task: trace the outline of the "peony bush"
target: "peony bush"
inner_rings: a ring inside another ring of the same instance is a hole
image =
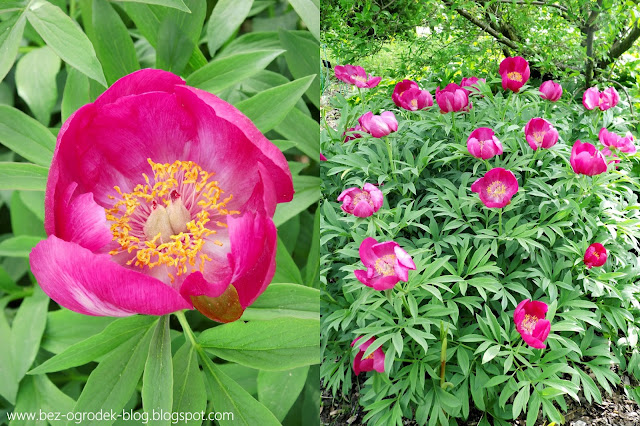
[[[405,417],[422,425],[463,424],[472,417],[484,425],[507,425],[518,418],[530,425],[563,421],[569,400],[602,403],[603,393],[622,392],[640,402],[640,356],[638,346],[639,314],[640,161],[632,136],[635,131],[627,100],[611,88],[585,91],[563,88],[562,81],[532,82],[527,59],[518,57],[495,64],[493,73],[464,77],[461,82],[441,81],[437,77],[416,81],[389,82],[384,78],[376,88],[361,90],[348,99],[337,93],[331,104],[341,112],[335,129],[327,124],[321,134],[323,193],[320,244],[321,248],[323,385],[333,396],[345,396],[357,389],[366,424],[401,424]],[[392,115],[397,119],[397,129],[386,132],[366,129],[361,116]],[[375,208],[360,189],[367,185],[381,190],[382,206]],[[353,196],[345,202],[345,191],[361,197],[365,214],[354,214]],[[437,105],[417,104],[420,91],[434,94]]]

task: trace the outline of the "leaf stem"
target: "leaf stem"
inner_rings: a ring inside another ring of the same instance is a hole
[[[194,334],[185,316],[184,311],[178,311],[173,313],[180,323],[182,328],[184,332],[187,336],[191,343],[194,348],[200,352],[201,347],[197,342]]]
[[[502,218],[503,210],[501,207],[499,210],[499,236],[502,236]]]
[[[393,152],[391,143],[388,137],[385,137],[385,142],[386,144],[389,157],[390,164],[392,175],[392,177],[394,181],[396,180],[395,169],[395,165],[393,159]]]

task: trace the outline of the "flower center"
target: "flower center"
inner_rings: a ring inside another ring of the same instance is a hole
[[[417,99],[412,99],[410,102],[411,107],[416,108],[417,108]]]
[[[512,72],[507,73],[507,77],[511,80],[519,82],[522,82],[522,74],[514,71]]]
[[[221,242],[210,237],[219,229],[228,227],[225,223],[218,220],[227,215],[240,213],[226,209],[226,204],[232,200],[232,194],[222,199],[223,190],[218,187],[218,182],[212,180],[213,173],[206,172],[196,163],[189,161],[176,161],[171,164],[156,163],[148,159],[154,173],[153,179],[142,173],[145,183],[138,184],[130,193],[123,193],[118,186],[113,187],[120,196],[111,209],[105,209],[107,220],[111,222],[111,231],[118,246],[108,254],[136,253],[134,257],[128,260],[126,264],[149,269],[162,265],[172,268],[178,276],[186,273],[197,265],[202,273],[206,262],[212,259],[206,254],[201,252],[206,242],[221,246]],[[170,272],[166,272],[173,283],[176,277]],[[117,197],[110,196],[114,201]]]
[[[498,197],[504,195],[506,192],[506,185],[502,183],[502,182],[498,180],[491,183],[487,188],[487,192],[490,196],[494,197]]]
[[[353,198],[352,205],[356,206],[359,202],[363,201],[366,202],[372,207],[373,207],[373,203],[371,199],[371,197],[369,193],[365,191],[364,191],[360,193],[359,193]]]
[[[367,356],[363,358],[363,360],[372,359],[374,358],[374,353],[372,353]]]
[[[388,276],[395,275],[394,266],[397,257],[393,254],[388,254],[390,255],[385,255],[377,259],[375,263],[375,269],[377,273],[384,276]]]
[[[366,77],[360,76],[361,75],[356,75],[351,77],[355,80],[361,82],[365,82],[367,81]]]
[[[543,141],[546,132],[534,132],[533,135],[534,140],[539,144],[541,144]]]
[[[600,255],[595,249],[594,249],[592,253],[592,255],[596,257],[596,259],[599,259]]]
[[[522,328],[526,331],[526,333],[531,335],[536,326],[538,321],[539,321],[539,318],[535,316],[527,314],[525,314],[525,318],[523,320],[521,324]]]

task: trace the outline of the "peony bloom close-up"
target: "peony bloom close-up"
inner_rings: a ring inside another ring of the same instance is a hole
[[[609,87],[599,94],[599,108],[603,111],[615,107],[618,103],[620,99],[618,92],[613,87]]]
[[[441,113],[457,112],[462,111],[468,111],[471,109],[472,105],[469,99],[469,92],[454,83],[449,83],[442,91],[438,86],[435,93],[436,101],[440,109]]]
[[[573,145],[570,159],[570,163],[575,173],[587,175],[591,176],[603,173],[607,170],[607,164],[604,155],[593,145],[589,143],[581,143],[578,139]]]
[[[561,98],[563,91],[562,86],[558,83],[557,83],[552,80],[548,80],[543,82],[538,90],[541,92],[541,98],[548,100],[552,102],[557,102]]]
[[[532,118],[525,126],[524,131],[526,139],[529,145],[534,151],[540,148],[548,149],[557,143],[559,136],[558,131],[546,120],[542,118]]]
[[[384,373],[385,355],[381,347],[374,350],[370,355],[365,358],[363,356],[369,346],[375,342],[375,338],[372,337],[365,342],[359,344],[357,353],[355,356],[353,363],[353,369],[355,374],[357,375],[363,372],[373,371],[374,370],[380,373]],[[357,342],[362,338],[360,336],[352,341],[351,346],[355,346]]]
[[[613,132],[609,132],[606,128],[602,128],[600,131],[598,136],[600,141],[606,148],[601,151],[606,156],[612,156],[617,157],[616,152],[621,152],[631,154],[635,153],[637,149],[634,144],[634,138],[632,134],[628,132],[624,137],[622,137]],[[615,159],[617,164],[620,160]]]
[[[346,83],[354,85],[360,88],[372,88],[377,86],[381,82],[381,77],[368,76],[365,70],[361,66],[347,65],[341,66],[339,65],[334,67],[335,77]]]
[[[404,79],[396,84],[392,93],[392,99],[395,105],[402,108],[399,98],[408,90],[412,89],[416,89],[420,90],[419,85],[414,81],[408,79]]]
[[[397,97],[397,99],[400,107],[407,110],[412,111],[421,110],[433,106],[433,97],[428,91],[417,88],[411,88],[406,90],[401,94]]]
[[[546,320],[545,317],[549,307],[546,303],[538,301],[532,301],[528,298],[519,303],[514,312],[514,320],[517,330],[520,334],[525,342],[530,346],[537,349],[543,349],[547,347],[544,342],[547,338],[550,332],[550,321]]]
[[[503,168],[493,168],[485,173],[483,177],[475,181],[471,187],[472,192],[478,193],[481,201],[487,208],[502,208],[509,204],[514,194],[518,192],[519,186],[517,180],[512,172]]]
[[[499,73],[502,78],[502,86],[504,90],[510,90],[516,93],[519,92],[520,88],[527,82],[530,76],[530,70],[528,62],[522,57],[517,56],[515,57],[508,57],[502,60],[499,67]]]
[[[600,102],[600,94],[599,90],[595,87],[591,87],[584,92],[583,97],[583,105],[587,110],[592,110],[599,106]]]
[[[590,269],[593,267],[598,267],[603,266],[606,262],[608,255],[606,248],[600,243],[593,243],[586,249],[583,260],[588,269]]]
[[[480,93],[480,89],[478,87],[477,83],[481,81],[484,83],[487,81],[483,78],[471,77],[463,77],[460,83],[460,87],[461,87],[466,90],[471,94],[476,94]]]
[[[481,127],[473,131],[468,138],[467,143],[467,147],[470,154],[477,158],[485,160],[501,154],[503,153],[503,148],[501,143],[497,138],[491,128]]]
[[[343,203],[341,207],[344,212],[363,218],[371,216],[380,209],[383,203],[383,194],[377,187],[370,183],[366,183],[362,189],[355,187],[345,189],[338,197],[337,201],[342,202]]]
[[[368,237],[361,244],[359,248],[359,252],[361,260],[367,269],[354,271],[356,278],[365,285],[379,291],[393,288],[400,281],[408,282],[408,271],[417,269],[410,255],[395,242],[391,241],[379,243],[374,238]]]
[[[398,128],[398,123],[393,112],[389,111],[385,111],[379,115],[375,115],[370,111],[361,116],[358,120],[362,129],[378,139],[388,135],[393,132],[396,132]]]
[[[222,322],[235,321],[266,288],[274,275],[277,234],[272,218],[277,203],[291,201],[293,194],[292,179],[285,156],[255,126],[251,121],[234,107],[210,93],[187,86],[181,78],[167,71],[144,69],[121,78],[93,102],[82,107],[65,122],[59,133],[46,188],[45,205],[45,227],[48,237],[33,249],[30,256],[32,271],[45,293],[62,306],[82,314],[102,316],[126,316],[135,314],[162,315],[194,307],[210,318]]]

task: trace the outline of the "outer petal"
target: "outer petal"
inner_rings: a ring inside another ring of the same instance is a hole
[[[88,315],[101,316],[126,316],[138,313],[152,315],[163,315],[183,309],[191,309],[192,305],[176,291],[160,281],[136,271],[125,268],[111,261],[109,254],[97,255],[77,244],[64,241],[51,234],[48,239],[39,243],[30,253],[30,262],[32,270],[41,287],[50,297],[61,305],[73,311]]]
[[[362,370],[361,371],[360,366],[362,359],[363,352],[358,352],[355,356],[353,362],[353,369],[355,374],[358,375],[359,375]]]
[[[64,215],[61,215],[56,235],[64,240],[76,243],[83,247],[95,252],[111,242],[113,238],[113,236],[107,224],[105,210],[94,201],[93,194],[86,193],[74,198],[66,207]]]
[[[396,285],[399,280],[397,276],[393,275],[389,276],[382,276],[380,275],[372,277],[366,285],[373,288],[373,289],[378,291],[387,290],[392,288]]]
[[[364,201],[359,201],[361,202],[358,202],[353,210],[352,214],[358,217],[364,218],[373,215],[374,211],[372,207],[368,202]]]
[[[521,335],[524,341],[530,346],[537,349],[542,349],[546,348],[546,344],[545,344],[538,339],[532,335],[525,333],[521,333]]]
[[[127,75],[118,80],[96,99],[95,104],[99,106],[115,102],[120,98],[125,96],[136,95],[149,92],[161,92],[174,93],[176,86],[181,86],[185,85],[185,81],[178,76],[167,71],[156,69],[143,69]]]
[[[380,82],[382,78],[383,77],[371,77],[367,82],[365,87],[368,88],[372,88],[377,86]]]
[[[371,237],[367,237],[369,238],[364,239],[360,245],[359,249],[359,253],[361,260],[365,266],[369,267],[370,266],[375,265],[375,263],[378,258],[374,253],[372,249],[374,245],[378,244],[377,240]]]
[[[380,257],[391,254],[395,255],[395,248],[399,246],[396,242],[392,241],[386,241],[374,245],[372,248],[373,253],[379,258]]]
[[[537,322],[535,329],[533,331],[532,335],[542,342],[544,342],[548,336],[550,332],[550,323],[547,319],[542,319]]]
[[[400,264],[406,268],[413,270],[417,269],[416,268],[415,264],[410,255],[403,249],[399,246],[394,246],[394,253]]]
[[[384,197],[382,192],[378,188],[372,184],[366,183],[362,188],[369,193],[373,204],[374,212],[379,210],[382,206]]]
[[[357,279],[362,283],[367,286],[372,287],[370,283],[370,278],[369,278],[366,270],[355,270],[354,273]]]
[[[376,371],[380,373],[384,373],[384,369],[385,355],[381,348],[379,348],[374,351],[373,364],[373,369]]]

